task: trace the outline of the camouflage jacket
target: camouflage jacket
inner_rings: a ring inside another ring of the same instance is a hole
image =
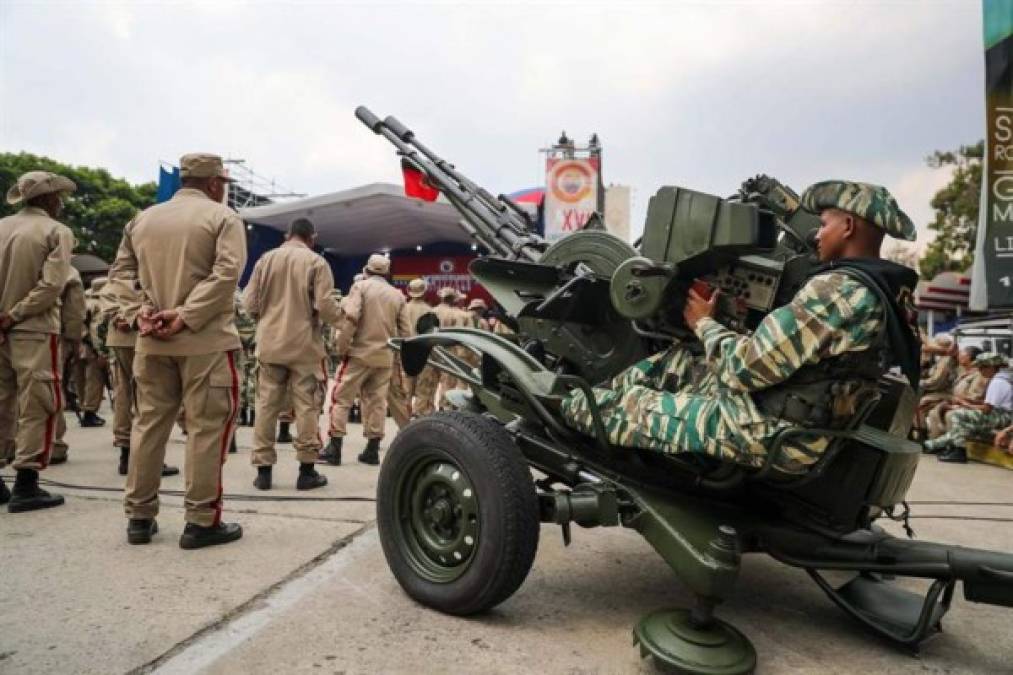
[[[883,308],[874,292],[850,276],[836,271],[811,277],[789,304],[771,311],[751,335],[740,335],[710,318],[700,319],[695,332],[704,345],[707,361],[722,386],[736,392],[754,392],[784,382],[805,365],[812,364],[853,351],[865,350],[872,346],[883,327]]]
[[[243,348],[247,351],[251,351],[255,348],[256,340],[256,322],[252,317],[245,309],[242,304],[240,292],[237,289],[234,301],[235,323]]]

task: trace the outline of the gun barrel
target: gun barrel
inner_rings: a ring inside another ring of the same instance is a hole
[[[531,232],[526,215],[515,205],[504,199],[498,198],[476,184],[416,139],[414,133],[401,121],[391,116],[382,120],[365,106],[359,106],[355,112],[356,117],[374,132],[386,138],[408,162],[427,176],[430,181],[465,218],[460,224],[470,236],[496,255],[513,259],[522,258],[537,261],[547,245],[543,240]]]

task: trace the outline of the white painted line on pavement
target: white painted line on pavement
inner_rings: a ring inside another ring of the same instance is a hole
[[[331,581],[345,569],[361,550],[378,545],[378,536],[376,528],[372,528],[357,537],[331,557],[305,574],[286,582],[265,598],[259,606],[235,618],[191,643],[150,672],[160,675],[189,675],[203,671],[216,661],[255,636],[280,615],[323,584]]]

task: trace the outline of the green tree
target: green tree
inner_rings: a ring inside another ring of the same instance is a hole
[[[944,271],[966,271],[972,263],[977,231],[979,204],[982,181],[982,160],[984,152],[984,140],[973,145],[962,146],[956,151],[935,151],[927,160],[928,165],[936,169],[951,168],[953,172],[950,182],[934,195],[930,205],[935,209],[934,221],[927,226],[936,234],[935,238],[926,248],[919,264],[922,278],[929,279]]]
[[[123,228],[138,211],[154,203],[157,187],[153,182],[134,186],[123,179],[112,177],[106,169],[67,165],[49,158],[26,153],[0,153],[0,188],[5,192],[23,173],[33,170],[45,170],[66,176],[77,184],[77,191],[68,198],[62,219],[72,230],[77,240],[76,253],[92,253],[111,263],[119,244]],[[4,200],[0,205],[0,218],[14,213],[21,205],[11,206]]]

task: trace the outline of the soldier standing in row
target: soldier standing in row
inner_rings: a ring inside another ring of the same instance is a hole
[[[89,289],[86,293],[86,312],[84,329],[82,335],[79,363],[76,373],[77,377],[77,392],[81,409],[83,413],[79,425],[84,428],[102,427],[107,422],[97,414],[102,401],[106,387],[106,374],[108,370],[108,361],[102,352],[102,346],[99,342],[96,328],[101,320],[98,295],[107,282],[106,277],[97,277],[91,281]]]
[[[72,266],[60,300],[61,320],[61,378],[72,370],[71,363],[77,356],[80,346],[80,340],[85,326],[86,303],[82,279],[77,269]],[[69,447],[64,439],[67,429],[65,415],[61,412],[56,418],[56,428],[50,464],[57,465],[67,461]]]
[[[468,313],[468,326],[487,331],[491,331],[491,326],[485,317],[488,307],[482,298],[473,298],[470,302],[467,309]]]
[[[314,489],[327,484],[327,478],[317,472],[314,465],[322,445],[319,433],[319,415],[325,391],[327,376],[322,332],[323,324],[337,322],[340,312],[332,294],[334,286],[332,272],[323,257],[313,251],[316,238],[315,228],[309,220],[301,218],[291,222],[286,242],[280,247],[267,253],[258,260],[244,294],[244,307],[257,322],[257,356],[259,367],[256,421],[252,462],[258,473],[253,485],[262,491],[272,487],[272,467],[277,461],[274,432],[277,419],[290,392],[295,411],[297,434],[294,444],[300,468],[296,488],[300,490]]]
[[[137,320],[139,331],[134,367],[139,409],[131,438],[131,453],[125,498],[129,543],[146,545],[157,530],[158,494],[166,445],[181,405],[186,411],[185,495],[184,500],[186,526],[179,542],[182,548],[189,549],[235,541],[243,535],[239,524],[222,522],[222,468],[232,436],[239,403],[237,355],[241,345],[234,321],[234,294],[247,257],[245,229],[237,213],[222,204],[229,181],[220,156],[198,153],[181,157],[182,188],[169,200],[146,209],[127,225],[111,275],[116,279],[140,284],[142,301]]]
[[[101,319],[104,332],[105,351],[112,367],[114,388],[113,397],[113,447],[119,450],[118,474],[124,476],[128,475],[131,435],[136,412],[133,367],[137,340],[136,319],[141,307],[141,296],[135,285],[118,279],[107,284],[100,295],[101,305]],[[179,474],[178,467],[163,464],[161,476],[170,476]]]
[[[9,204],[25,203],[19,212],[0,220],[0,386],[0,432],[3,436],[0,463],[11,463],[17,472],[13,490],[9,491],[0,479],[0,503],[8,502],[8,512],[22,512],[58,506],[64,502],[63,496],[49,494],[38,487],[38,472],[46,468],[51,456],[57,416],[62,415],[60,338],[61,324],[59,301],[70,273],[70,260],[75,241],[70,229],[57,221],[63,209],[63,195],[77,189],[70,179],[49,172],[33,171],[21,176],[5,195]]]
[[[407,385],[413,413],[418,416],[431,414],[435,408],[433,403],[436,389],[439,381],[439,371],[427,366],[415,378],[407,378]],[[405,308],[410,337],[417,335],[418,322],[421,317],[430,314],[436,320],[432,308],[424,299],[427,289],[427,284],[424,278],[415,278],[408,284],[408,293],[409,299]]]
[[[463,325],[463,312],[454,305],[459,297],[457,291],[453,287],[445,286],[438,291],[439,303],[433,310],[439,320],[439,329],[459,327]],[[440,370],[439,377],[439,384],[436,396],[436,405],[441,411],[448,406],[445,397],[448,391],[461,386],[460,380]],[[456,349],[453,353],[460,354]]]
[[[343,356],[332,394],[332,404],[329,416],[329,444],[319,460],[334,465],[340,464],[342,440],[345,435],[349,411],[356,395],[360,395],[366,448],[358,457],[360,462],[375,465],[379,463],[379,445],[384,435],[385,407],[394,356],[386,343],[391,337],[409,335],[404,295],[387,282],[391,262],[384,255],[370,255],[364,271],[365,279],[353,285],[342,307],[344,314],[336,351]]]

